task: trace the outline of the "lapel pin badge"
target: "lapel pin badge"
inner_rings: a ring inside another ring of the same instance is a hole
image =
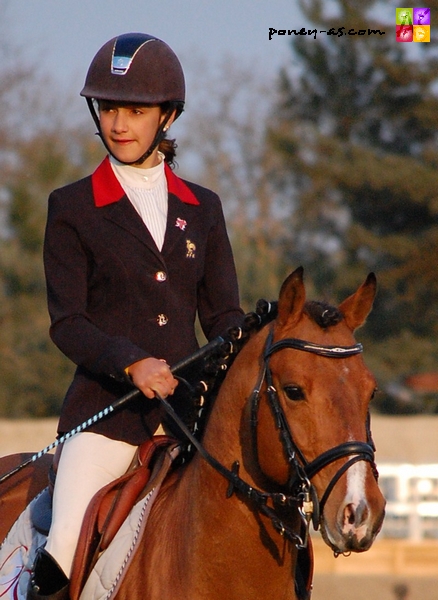
[[[187,224],[187,223],[184,219],[178,218],[176,220],[175,226],[181,230],[181,231],[185,231]]]
[[[191,240],[187,239],[186,242],[186,250],[187,250],[186,254],[186,258],[195,258],[196,252],[196,246]]]

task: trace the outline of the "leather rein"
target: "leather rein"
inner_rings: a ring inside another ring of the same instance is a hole
[[[268,400],[280,434],[286,459],[291,468],[291,474],[287,485],[288,493],[276,492],[266,492],[255,488],[239,477],[239,460],[233,463],[231,470],[225,467],[206,450],[174,410],[167,400],[156,396],[168,414],[205,460],[229,482],[227,498],[238,492],[255,504],[258,510],[269,518],[275,530],[296,545],[298,549],[307,547],[310,521],[316,531],[319,526],[320,516],[331,492],[339,479],[352,465],[359,461],[370,462],[375,478],[379,477],[374,460],[374,447],[369,426],[369,413],[367,421],[367,443],[358,441],[346,442],[324,452],[312,461],[308,462],[295,442],[272,380],[272,374],[269,367],[269,359],[273,354],[286,348],[291,348],[331,358],[346,358],[360,353],[364,350],[360,343],[350,346],[323,346],[295,338],[286,338],[272,344],[272,330],[267,339],[263,357],[263,365],[256,386],[251,395],[251,429],[255,441],[258,421],[257,417],[262,385],[266,379]],[[310,480],[325,467],[346,456],[352,457],[340,467],[331,480],[320,501]],[[302,517],[305,534],[301,535],[286,524],[279,513],[285,508],[296,507]]]

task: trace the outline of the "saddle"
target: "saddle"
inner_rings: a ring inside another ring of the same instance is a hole
[[[172,460],[166,450],[178,445],[174,439],[163,435],[152,438],[139,447],[132,465],[124,475],[105,486],[95,494],[88,507],[82,524],[80,536],[73,563],[71,577],[70,594],[71,600],[77,600],[79,596],[91,570],[102,552],[106,550],[134,505],[148,494],[150,490],[162,482],[170,469]],[[35,505],[32,515],[33,524],[37,530],[47,535],[50,528],[51,518],[51,500],[53,484],[53,473],[51,474],[49,486],[41,495]]]

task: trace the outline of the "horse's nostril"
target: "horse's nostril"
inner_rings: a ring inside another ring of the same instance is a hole
[[[344,525],[354,525],[355,521],[355,512],[354,505],[352,504],[348,504],[344,509]]]
[[[360,502],[357,506],[355,504],[351,503],[345,506],[343,516],[344,525],[347,525],[359,527],[361,525],[367,520],[369,513],[368,505],[364,502]]]

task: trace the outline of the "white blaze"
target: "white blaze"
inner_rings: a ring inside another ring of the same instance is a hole
[[[353,504],[357,506],[361,501],[366,499],[365,487],[366,469],[366,465],[365,461],[358,461],[349,468],[347,472],[347,491],[345,500],[346,504]]]

